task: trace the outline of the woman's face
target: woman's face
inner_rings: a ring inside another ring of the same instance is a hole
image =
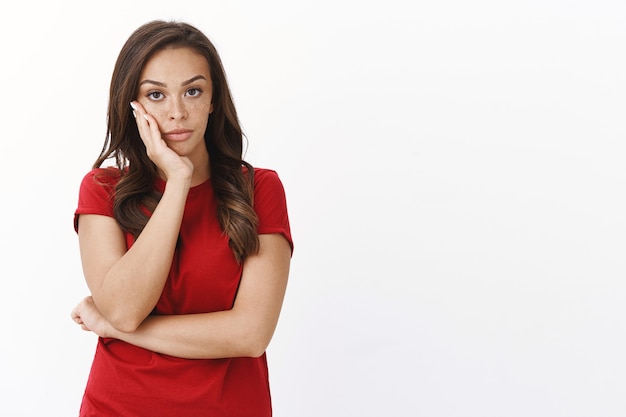
[[[213,111],[212,98],[212,85],[208,63],[205,57],[189,47],[167,48],[155,53],[146,64],[140,76],[139,89],[137,100],[145,109],[147,113],[151,115],[157,120],[162,137],[169,147],[182,156],[188,156],[193,160],[197,157],[203,158],[207,153],[204,141],[204,135],[208,122],[209,114]]]

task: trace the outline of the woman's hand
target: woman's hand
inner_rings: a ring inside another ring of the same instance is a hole
[[[83,328],[82,329],[86,331],[91,331],[104,338],[111,337],[114,330],[110,324],[102,315],[95,305],[92,297],[88,296],[81,301],[74,309],[71,314],[72,319]]]
[[[191,161],[188,157],[179,155],[167,146],[166,142],[162,139],[158,124],[155,118],[147,114],[143,106],[137,101],[132,101],[131,104],[138,128],[140,136],[145,145],[147,154],[150,159],[165,176],[165,180],[176,179],[191,179],[193,172],[193,165]]]

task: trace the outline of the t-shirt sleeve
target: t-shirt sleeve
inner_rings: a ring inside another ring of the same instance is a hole
[[[283,185],[277,173],[272,170],[259,169],[255,173],[255,185],[254,208],[259,220],[257,228],[258,234],[281,234],[286,238],[290,245],[293,253],[294,247],[291,232],[287,208],[286,198]]]
[[[79,189],[78,204],[74,214],[74,229],[78,232],[78,219],[81,214],[95,214],[113,217],[113,192],[116,179],[109,170],[101,169],[93,169],[84,176]]]

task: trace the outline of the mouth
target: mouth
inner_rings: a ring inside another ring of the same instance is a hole
[[[183,141],[189,139],[192,135],[193,131],[188,129],[174,129],[169,131],[162,134],[162,139],[169,141]]]

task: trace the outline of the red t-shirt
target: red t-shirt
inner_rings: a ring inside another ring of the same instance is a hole
[[[153,352],[116,339],[99,339],[80,411],[80,416],[167,417],[237,416],[264,417],[272,414],[266,355],[256,358],[232,358],[199,360],[184,359]],[[227,310],[232,308],[243,268],[235,261],[226,236],[221,231],[216,215],[216,204],[210,179],[190,189],[180,231],[180,238],[163,292],[152,314],[186,314]],[[255,168],[255,184],[254,207],[259,219],[258,234],[281,233],[293,247],[283,186],[275,171]],[[77,229],[79,214],[98,214],[112,217],[112,191],[119,178],[119,171],[112,168],[101,168],[90,171],[82,180],[74,223]],[[155,188],[162,192],[165,186],[164,180],[156,179]],[[127,245],[131,246],[134,238],[126,233]]]

